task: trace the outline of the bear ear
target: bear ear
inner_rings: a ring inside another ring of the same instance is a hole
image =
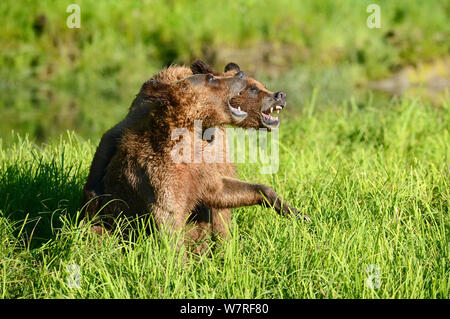
[[[225,73],[229,71],[233,71],[240,72],[240,67],[235,63],[232,62],[228,63],[225,67],[224,71]]]
[[[190,68],[194,75],[195,74],[205,74],[210,73],[214,75],[218,75],[220,74],[205,62],[199,59],[196,59],[192,64]]]

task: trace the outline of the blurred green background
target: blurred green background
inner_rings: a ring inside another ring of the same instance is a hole
[[[21,135],[27,134],[37,142],[47,141],[67,130],[73,130],[83,137],[97,140],[104,131],[122,118],[142,83],[161,68],[172,63],[188,64],[197,58],[202,58],[220,69],[229,61],[237,62],[246,72],[262,80],[271,90],[285,90],[288,94],[288,108],[293,115],[315,94],[318,107],[341,104],[344,100],[352,100],[362,104],[368,99],[383,102],[394,94],[414,94],[430,100],[438,106],[442,99],[448,99],[450,35],[450,1],[349,1],[325,0],[289,1],[285,0],[189,1],[165,1],[161,0],[123,1],[95,0],[83,1],[63,0],[53,1],[1,0],[0,5],[1,26],[0,39],[0,110],[2,117],[0,137],[7,145],[13,136],[11,130]],[[81,9],[81,29],[67,28],[67,5],[77,3]],[[370,15],[365,9],[372,3],[379,4],[381,11],[381,28],[369,29],[365,22]],[[388,93],[374,93],[376,88]]]

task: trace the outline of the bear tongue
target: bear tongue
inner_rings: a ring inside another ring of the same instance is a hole
[[[274,107],[271,107],[266,110],[261,113],[268,118],[274,118],[271,115],[271,114],[274,110]],[[279,109],[277,105],[276,107],[277,113],[279,113]]]
[[[277,118],[270,115],[270,113],[262,112],[264,113],[262,113],[265,118],[272,120],[277,119]]]

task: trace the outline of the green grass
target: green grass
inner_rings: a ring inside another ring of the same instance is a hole
[[[280,131],[280,170],[275,175],[259,175],[257,164],[240,165],[240,177],[248,181],[268,183],[289,203],[307,213],[314,220],[310,224],[279,216],[272,210],[259,207],[241,208],[233,211],[231,243],[217,245],[210,256],[184,258],[170,246],[170,239],[157,234],[148,235],[141,229],[136,230],[136,240],[128,241],[118,232],[105,238],[101,243],[77,222],[81,190],[97,142],[87,141],[71,133],[58,142],[37,146],[27,139],[16,138],[11,146],[1,146],[0,155],[0,296],[4,298],[316,298],[449,298],[449,258],[449,131],[450,117],[448,97],[438,108],[420,100],[397,99],[376,108],[369,102],[360,105],[350,102],[322,110],[309,103],[302,112],[284,119]],[[79,265],[81,273],[81,288],[68,288],[68,267],[72,264]],[[377,265],[380,272],[380,288],[371,288],[366,285],[369,265]]]
[[[134,1],[82,0],[40,1],[0,1],[1,26],[0,49],[0,110],[3,120],[0,129],[0,297],[7,298],[129,298],[449,298],[449,262],[449,91],[433,96],[433,104],[420,91],[416,100],[406,96],[394,99],[355,88],[357,84],[388,77],[405,67],[434,75],[430,67],[436,61],[447,61],[450,46],[449,1],[377,1],[381,10],[381,29],[368,29],[366,7],[374,1],[310,0],[167,1],[163,0]],[[100,135],[123,117],[143,81],[169,63],[187,63],[201,57],[220,69],[229,61],[238,62],[247,73],[264,82],[271,90],[288,92],[288,106],[282,116],[279,173],[260,176],[258,164],[239,164],[241,179],[269,184],[288,202],[308,214],[314,222],[307,224],[279,216],[273,210],[256,207],[234,209],[232,241],[215,245],[211,256],[184,258],[171,247],[173,240],[157,233],[146,235],[144,226],[136,230],[134,240],[128,240],[118,232],[100,242],[79,224],[81,190]],[[75,2],[81,6],[81,29],[66,28],[66,6]],[[81,288],[70,288],[66,283],[74,263],[81,268]],[[376,264],[382,285],[375,289],[367,287],[368,267]],[[46,16],[45,28],[35,27],[39,16]],[[419,91],[427,85],[423,83],[414,88]],[[442,79],[449,74],[438,69]]]

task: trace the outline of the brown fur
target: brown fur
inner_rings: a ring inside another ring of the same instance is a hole
[[[184,228],[188,219],[198,228],[189,231],[189,237],[198,242],[207,237],[212,232],[222,237],[228,237],[231,215],[230,208],[259,204],[269,204],[282,214],[300,213],[295,209],[285,204],[269,186],[246,183],[235,179],[235,167],[232,163],[194,164],[174,164],[168,154],[174,143],[168,140],[172,128],[179,127],[187,127],[192,124],[193,119],[201,119],[210,126],[220,126],[226,124],[233,124],[225,109],[206,107],[200,112],[196,106],[200,103],[196,100],[211,93],[204,91],[189,95],[187,88],[171,87],[172,84],[194,73],[208,72],[219,76],[232,76],[239,72],[239,66],[230,64],[226,66],[225,72],[221,74],[210,68],[196,62],[192,66],[192,71],[184,67],[172,66],[159,73],[145,84],[131,106],[127,118],[105,134],[95,155],[89,178],[84,190],[86,202],[98,194],[112,194],[112,197],[96,199],[93,207],[98,208],[111,198],[122,198],[127,203],[117,201],[109,205],[107,209],[115,217],[121,210],[130,216],[151,211],[160,227],[179,230]],[[232,98],[230,104],[236,108],[239,106],[249,114],[244,121],[235,124],[244,127],[264,127],[260,113],[274,97],[274,93],[270,92],[260,82],[248,77],[246,88],[238,95]],[[105,167],[110,163],[105,174]],[[199,250],[205,249],[204,244]],[[116,151],[117,141],[120,141]],[[103,183],[102,176],[106,174]]]
[[[104,193],[102,180],[106,172],[106,168],[115,152],[119,140],[123,134],[124,130],[129,127],[138,120],[148,115],[152,104],[147,102],[141,94],[138,94],[134,100],[125,119],[106,132],[102,137],[93,159],[88,178],[83,190],[83,202],[89,215],[95,214],[100,207],[98,202],[97,197]],[[239,126],[245,128],[264,128],[265,126],[261,117],[261,110],[266,109],[276,102],[274,95],[276,94],[266,89],[264,85],[253,78],[248,77],[246,88],[241,93],[230,100],[230,104],[236,108],[240,107],[249,114],[242,122],[238,123]],[[232,76],[241,70],[238,65],[234,63],[229,63],[225,68],[223,73],[218,72],[201,60],[195,60],[190,69],[186,67],[174,65],[164,69],[150,79],[168,84],[173,83],[194,74],[204,74],[209,73],[219,76]],[[234,176],[235,166],[231,164],[224,164],[229,167],[223,169],[229,172],[230,176]]]

